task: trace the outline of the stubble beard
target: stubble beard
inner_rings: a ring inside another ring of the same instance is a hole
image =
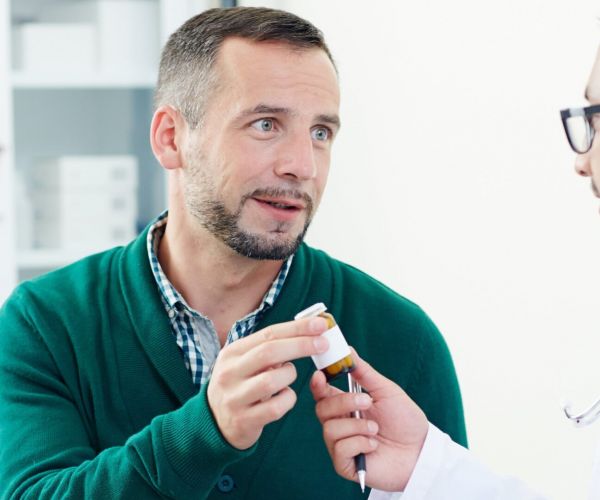
[[[204,171],[192,162],[188,162],[189,169],[186,177],[185,196],[185,203],[190,214],[196,218],[203,227],[237,253],[245,257],[258,260],[282,260],[286,259],[295,253],[303,240],[312,220],[313,210],[313,202],[309,195],[298,190],[272,187],[257,189],[243,196],[235,212],[230,211],[218,197],[212,180],[206,175]],[[288,223],[282,221],[266,234],[252,233],[241,228],[240,223],[243,208],[246,202],[252,198],[261,196],[277,198],[281,197],[302,200],[305,206],[306,220],[302,229],[296,237],[287,234]]]

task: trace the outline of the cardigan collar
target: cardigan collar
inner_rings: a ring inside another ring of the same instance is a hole
[[[123,249],[118,264],[120,286],[126,307],[137,336],[152,363],[181,404],[198,392],[185,365],[182,354],[175,341],[170,322],[160,298],[160,294],[152,273],[148,260],[146,242],[149,226],[136,239]],[[332,294],[331,275],[326,265],[315,269],[316,261],[313,250],[303,243],[297,251],[280,294],[274,306],[266,311],[260,322],[256,325],[256,331],[276,323],[291,321],[296,313],[315,302],[329,302]],[[312,374],[312,363],[309,358],[295,362],[299,375],[293,386],[306,383],[306,376]],[[320,295],[324,291],[326,296]]]

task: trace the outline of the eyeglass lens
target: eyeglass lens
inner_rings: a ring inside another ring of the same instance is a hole
[[[577,153],[586,153],[590,148],[594,133],[594,130],[589,121],[591,117],[581,116],[571,116],[566,119],[565,126],[572,146]]]

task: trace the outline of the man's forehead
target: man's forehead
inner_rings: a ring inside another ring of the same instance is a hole
[[[228,36],[223,42],[217,54],[217,61],[226,63],[239,64],[241,59],[245,63],[249,58],[253,66],[270,62],[278,57],[289,59],[291,55],[296,55],[295,62],[301,61],[305,55],[319,55],[331,65],[331,69],[335,71],[333,64],[327,55],[324,49],[317,47],[308,47],[296,46],[291,43],[284,40],[272,40],[258,41],[236,36]]]
[[[585,96],[588,101],[595,104],[600,102],[600,46],[597,51],[596,56],[588,82],[585,92]]]
[[[235,37],[226,39],[218,56],[218,65],[219,77],[229,91],[226,98],[230,104],[240,105],[240,110],[262,105],[277,108],[291,108],[287,111],[300,111],[304,108],[295,109],[294,103],[306,105],[306,99],[310,97],[310,103],[318,104],[324,108],[318,112],[328,114],[338,113],[339,103],[339,84],[334,67],[325,52],[321,48],[298,49],[285,42],[273,41],[257,42]],[[297,99],[290,100],[290,95]]]

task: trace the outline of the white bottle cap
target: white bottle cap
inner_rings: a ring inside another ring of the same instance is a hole
[[[311,306],[300,312],[295,315],[294,318],[296,320],[305,318],[315,316],[327,310],[327,307],[322,303],[316,303]]]

